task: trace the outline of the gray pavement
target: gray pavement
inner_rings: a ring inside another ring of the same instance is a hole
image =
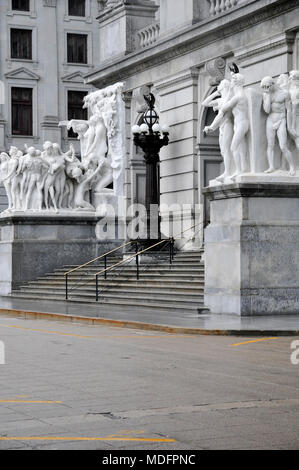
[[[299,365],[291,364],[291,343],[299,338],[277,337],[254,338],[250,337],[179,335],[93,325],[24,319],[1,315],[0,320],[0,340],[5,344],[5,364],[0,366],[0,449],[145,449],[190,450],[211,449],[299,449]]]
[[[71,316],[98,318],[114,320],[121,322],[136,322],[150,326],[164,326],[181,328],[197,330],[200,335],[204,330],[217,333],[244,334],[282,334],[299,335],[299,315],[286,315],[288,314],[248,317],[241,317],[234,315],[212,315],[206,311],[200,314],[196,314],[185,311],[164,312],[152,309],[124,308],[120,309],[98,304],[87,304],[75,302],[58,302],[60,301],[14,299],[9,297],[0,297],[0,313],[6,310],[14,310],[50,313]]]

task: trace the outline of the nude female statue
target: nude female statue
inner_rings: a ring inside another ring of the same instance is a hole
[[[56,195],[56,202],[58,208],[62,208],[62,204],[65,193],[66,174],[65,172],[66,162],[73,163],[75,156],[75,151],[73,146],[71,145],[70,149],[67,153],[63,153],[58,143],[53,143],[53,159],[51,164],[53,169],[57,167],[57,170],[55,172],[56,176],[54,186],[55,191]]]
[[[219,143],[224,162],[224,173],[216,178],[217,181],[222,181],[231,175],[231,169],[233,165],[233,157],[231,149],[233,134],[233,117],[231,111],[227,111],[225,114],[221,113],[222,108],[225,103],[228,102],[231,97],[231,84],[229,80],[223,79],[219,85],[216,91],[203,101],[202,106],[212,107],[219,112],[212,123],[204,128],[204,133],[210,133],[214,131],[219,127]]]
[[[55,172],[59,169],[59,165],[54,165],[55,160],[54,159],[54,153],[53,144],[48,141],[43,144],[42,160],[46,163],[48,167],[48,171],[45,178],[44,187],[44,202],[46,210],[49,210],[49,199],[48,195],[50,194],[51,200],[54,207],[55,212],[58,212],[56,199],[55,194],[55,182],[56,176]]]
[[[288,91],[276,85],[274,79],[268,76],[261,81],[261,85],[263,92],[263,106],[264,110],[268,115],[266,126],[267,140],[268,144],[267,155],[269,164],[269,168],[264,172],[269,173],[275,171],[274,162],[274,153],[275,139],[277,134],[279,144],[282,154],[288,162],[290,167],[289,172],[291,176],[295,175],[295,162],[292,154],[287,145],[287,109],[289,106],[289,99],[290,99]]]

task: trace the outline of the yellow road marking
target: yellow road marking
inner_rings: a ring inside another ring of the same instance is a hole
[[[278,337],[267,337],[269,338],[264,338],[260,339],[252,340],[244,342],[237,343],[230,345],[233,346],[238,346],[246,344],[259,342],[269,340],[278,339]]]
[[[45,333],[54,334],[65,336],[79,337],[80,338],[90,339],[93,337],[83,335],[79,335],[67,333],[63,333],[58,331],[52,330],[36,329],[18,326],[16,325],[10,325],[0,324],[0,327],[12,328],[30,331],[39,332]]]
[[[42,404],[59,404],[64,403],[61,401],[53,401],[35,400],[20,400],[10,399],[4,400],[0,399],[0,403],[25,403]]]
[[[149,335],[151,334],[145,335],[138,334],[126,335],[93,335],[95,336],[81,335],[61,332],[56,330],[37,329],[35,328],[24,327],[16,325],[10,325],[0,324],[0,327],[12,328],[17,329],[35,332],[60,335],[63,336],[67,336],[88,339],[98,339],[105,338],[103,339],[126,338],[132,339],[155,338],[180,338],[185,337],[191,335],[166,335],[168,334],[160,335]]]
[[[59,437],[45,436],[17,437],[13,436],[11,437],[0,437],[0,441],[8,441],[12,440],[25,441],[120,441],[143,442],[155,442],[172,443],[177,442],[173,439],[159,438],[138,438],[116,437],[108,437],[110,436],[104,437]]]

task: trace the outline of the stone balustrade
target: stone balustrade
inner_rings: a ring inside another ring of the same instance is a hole
[[[154,23],[142,29],[137,32],[137,47],[139,48],[143,48],[148,46],[156,42],[159,36],[160,30],[160,24],[158,23]]]
[[[210,16],[214,16],[225,12],[235,7],[240,1],[241,0],[209,0],[210,4]]]

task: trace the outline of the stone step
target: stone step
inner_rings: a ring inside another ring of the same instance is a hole
[[[204,265],[186,266],[185,264],[179,265],[172,265],[168,264],[162,265],[144,265],[140,264],[138,269],[141,271],[149,271],[149,272],[153,271],[158,272],[156,271],[163,272],[172,271],[183,272],[187,271],[194,272],[204,272]],[[93,266],[88,266],[79,270],[73,272],[75,273],[77,272],[86,271],[97,272],[104,268],[104,266],[98,265]],[[114,269],[131,270],[129,271],[136,270],[136,262],[128,264],[126,263],[115,267],[117,268]],[[55,269],[55,273],[64,273],[68,271],[68,269],[62,268]]]
[[[143,283],[133,282],[123,282],[121,283],[117,280],[108,280],[106,281],[100,281],[100,287],[102,284],[104,288],[116,288],[120,291],[128,291],[128,289],[133,289],[144,290],[148,291],[149,288],[155,290],[159,290],[159,292],[164,292],[166,293],[171,292],[178,293],[182,292],[189,293],[195,292],[195,293],[204,289],[204,282],[195,283],[195,285],[189,283],[184,285],[180,284],[169,284],[165,285],[161,283],[149,283],[141,282]],[[32,281],[25,285],[20,287],[20,289],[33,288],[39,287],[44,288],[48,287],[51,288],[65,288],[65,280],[63,279],[55,281]],[[72,287],[73,283],[69,283],[70,287]]]
[[[72,296],[69,300],[79,303],[92,303],[100,306],[107,305],[111,305],[119,307],[128,306],[139,310],[142,308],[148,308],[160,310],[175,311],[173,310],[184,311],[190,311],[197,312],[198,309],[202,309],[204,305],[202,302],[180,302],[176,301],[175,303],[149,300],[140,299],[139,303],[138,299],[108,298],[101,298],[98,303],[95,300],[95,296],[91,297],[87,296],[83,298],[80,294],[80,296]],[[44,300],[46,299],[54,301],[60,301],[64,300],[64,296],[55,294],[56,295],[43,295],[39,294],[34,296],[34,299],[39,300]],[[11,298],[33,299],[32,294],[27,294],[17,291],[12,294]]]
[[[157,291],[153,292],[152,290],[143,292],[130,289],[126,292],[119,292],[118,290],[102,289],[99,285],[99,293],[102,297],[118,299],[122,298],[124,299],[131,298],[129,299],[156,300],[162,302],[169,300],[184,302],[195,302],[203,300],[203,293],[182,294],[166,293]],[[65,288],[59,288],[55,289],[47,288],[31,288],[22,289],[22,293],[34,295],[36,294],[45,295],[56,295],[60,294],[65,295]],[[69,296],[74,295],[84,297],[90,297],[95,296],[95,286],[83,286],[80,288],[76,288],[75,290],[69,289]],[[14,291],[15,294],[18,291]]]
[[[189,282],[187,283],[195,282],[199,283],[204,282],[204,276],[195,275],[191,274],[181,274],[179,277],[177,274],[173,274],[157,275],[156,273],[148,274],[139,274],[139,282],[152,282],[150,281],[158,282],[159,284],[163,283],[172,282],[176,283]],[[122,282],[137,282],[136,275],[132,273],[125,275],[124,273],[121,275],[116,276],[108,275],[106,279],[102,275],[97,278],[99,282],[115,281]],[[88,275],[82,276],[76,275],[68,278],[68,282],[71,284],[72,282],[89,281],[95,281],[95,275]],[[46,277],[38,278],[37,281],[41,280],[44,281],[51,280],[55,281],[60,280],[65,280],[64,276],[50,275]]]

